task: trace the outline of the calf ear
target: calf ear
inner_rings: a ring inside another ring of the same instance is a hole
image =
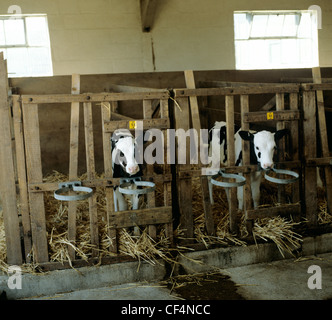
[[[239,131],[239,133],[240,137],[244,140],[249,141],[253,140],[254,136],[253,134],[248,131]]]
[[[220,128],[220,139],[219,143],[220,145],[222,144],[225,139],[226,141],[226,126],[224,126]]]
[[[289,130],[287,129],[282,129],[275,132],[275,141],[277,141],[281,139],[285,134],[288,134]]]

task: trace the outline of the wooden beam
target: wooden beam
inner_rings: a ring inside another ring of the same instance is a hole
[[[172,207],[166,206],[168,207],[162,207],[148,208],[140,210],[130,210],[114,212],[110,215],[111,220],[110,225],[111,228],[125,228],[143,225],[150,225],[170,223],[172,220]]]
[[[149,99],[168,99],[170,95],[169,91],[165,90],[164,91],[144,92],[136,92],[114,93],[96,93],[74,94],[33,95],[21,95],[23,104],[37,104],[60,103],[64,103],[81,102],[85,103],[96,102],[124,101],[140,100]]]
[[[140,1],[141,13],[142,31],[145,32],[150,32],[154,21],[156,8],[158,3],[158,0],[142,0]]]
[[[168,118],[162,118],[160,119],[143,119],[132,121],[123,120],[111,121],[105,121],[104,124],[104,128],[105,132],[113,132],[118,129],[119,129],[135,130],[135,128],[140,129],[146,130],[151,129],[166,129],[170,128],[170,123]],[[142,122],[143,126],[142,128],[137,128],[137,124]]]
[[[269,112],[261,111],[245,113],[243,115],[244,119],[242,120],[246,123],[251,123],[267,121],[288,121],[299,120],[300,118],[300,111],[298,110],[276,110],[278,111]]]
[[[300,86],[295,84],[281,84],[279,85],[271,85],[254,87],[244,86],[235,87],[215,88],[208,88],[186,89],[175,89],[173,90],[175,94],[175,98],[183,97],[196,96],[207,96],[230,95],[238,95],[257,94],[280,93],[292,93],[299,92]],[[313,90],[312,88],[307,90]],[[314,86],[313,84],[310,86]],[[327,84],[324,86],[328,86]]]
[[[274,207],[261,208],[249,210],[247,211],[247,215],[248,219],[255,219],[268,217],[271,218],[279,215],[282,216],[295,215],[299,215],[301,212],[301,205],[298,203],[294,204],[286,204]]]
[[[0,137],[0,164],[1,168],[0,173],[0,189],[3,211],[3,215],[6,239],[7,253],[7,262],[10,264],[21,264],[22,262],[19,223],[16,200],[15,177],[11,137],[8,98],[8,90],[7,67],[6,60],[3,59],[3,54],[1,51],[0,56]]]

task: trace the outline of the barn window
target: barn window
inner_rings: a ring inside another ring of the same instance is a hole
[[[318,65],[318,44],[317,21],[316,11],[309,11],[271,11],[273,12],[260,11],[234,12],[234,19],[235,50],[236,60],[236,69],[265,69],[288,68],[306,68]]]
[[[4,55],[7,60],[7,65],[9,77],[45,76],[53,75],[48,26],[46,15],[7,15],[5,16],[0,16],[0,51],[4,51]]]

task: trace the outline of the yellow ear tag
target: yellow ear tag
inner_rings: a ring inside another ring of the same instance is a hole
[[[274,119],[274,115],[273,112],[268,112],[267,115],[267,120],[273,120]]]
[[[136,127],[136,121],[129,121],[129,129],[135,129]]]

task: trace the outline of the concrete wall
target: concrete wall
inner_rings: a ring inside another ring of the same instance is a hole
[[[319,31],[320,59],[321,66],[332,66],[332,2],[328,0],[281,0],[277,1],[267,0],[238,1],[224,0],[161,0],[155,15],[155,23],[150,33],[142,33],[141,28],[140,8],[139,0],[56,0],[2,0],[0,4],[0,14],[6,14],[9,6],[15,4],[20,6],[23,13],[44,13],[48,15],[54,73],[56,75],[65,75],[74,73],[87,74],[167,71],[181,71],[186,69],[201,70],[235,69],[233,19],[233,12],[237,10],[263,10],[306,9],[312,4],[318,5],[322,8],[323,28]]]

